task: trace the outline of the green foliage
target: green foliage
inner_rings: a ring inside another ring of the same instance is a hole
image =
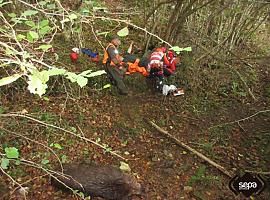
[[[35,15],[39,12],[35,10],[27,10],[23,12],[22,15],[23,16],[25,17]]]
[[[192,51],[192,48],[191,47],[181,48],[179,46],[175,46],[171,48],[169,48],[177,53],[175,54],[178,54],[183,51],[187,51],[188,52]]]
[[[206,166],[205,165],[201,165],[203,166],[200,166],[198,170],[196,171],[195,175],[191,176],[190,180],[188,181],[188,185],[191,186],[196,183],[199,182],[204,184],[208,184],[211,183],[211,185],[213,181],[217,181],[220,179],[216,176],[209,176],[211,175],[207,176],[205,174],[206,170]]]
[[[20,74],[14,74],[14,75],[0,79],[0,86],[6,85],[11,83],[15,81],[23,75]]]
[[[55,115],[52,114],[48,112],[44,113],[43,112],[40,116],[40,120],[44,121],[45,122],[51,123],[55,121],[56,119]]]
[[[42,159],[41,163],[42,165],[46,165],[49,164],[50,161],[47,159]]]
[[[7,13],[7,18],[0,29],[0,32],[6,36],[11,42],[2,46],[6,59],[5,63],[1,63],[1,66],[12,68],[16,65],[16,70],[13,70],[15,74],[0,79],[0,86],[7,85],[17,80],[22,76],[27,79],[28,89],[31,93],[41,96],[45,94],[48,87],[48,82],[51,76],[63,76],[72,82],[78,84],[81,88],[87,85],[89,78],[105,74],[105,71],[101,70],[94,72],[92,70],[88,70],[80,74],[73,73],[59,67],[50,66],[45,63],[28,62],[30,59],[41,60],[37,55],[43,55],[54,46],[50,43],[45,43],[45,41],[53,41],[54,31],[60,30],[54,19],[50,16],[40,17],[45,15],[38,15],[41,13],[40,9],[52,10],[49,12],[63,11],[62,7],[55,3],[51,3],[48,1],[40,1],[37,6],[39,9],[26,9],[22,9],[21,14],[15,13],[13,12]],[[75,32],[80,33],[82,29],[80,25],[80,20],[81,16],[74,12],[71,12],[61,21],[63,29],[65,24],[69,25],[69,29],[71,29]],[[20,43],[20,48],[15,47],[11,44],[15,44]],[[16,59],[19,54],[23,59]],[[1,17],[5,19],[5,16]],[[14,32],[14,34],[8,34]]]
[[[27,40],[31,43],[35,42],[39,37],[38,33],[34,31],[29,31],[27,34]]]
[[[58,143],[52,143],[51,142],[50,147],[53,147],[60,150],[64,148]]]
[[[238,83],[234,81],[233,83],[232,81],[232,86],[231,86],[233,94],[240,97],[246,97],[247,95],[247,93],[241,88],[240,87]]]
[[[5,149],[5,153],[6,157],[10,159],[19,158],[19,153],[17,148],[13,147],[8,147],[6,148]]]
[[[6,169],[8,169],[9,163],[9,159],[3,158],[1,160],[1,168]]]
[[[44,51],[48,51],[48,49],[52,48],[52,45],[41,45],[37,48],[35,49],[42,49]]]
[[[129,33],[129,29],[126,27],[122,29],[117,32],[117,34],[118,36],[123,37],[127,36]]]
[[[107,84],[103,86],[103,89],[106,89],[111,87],[111,84]]]
[[[5,155],[6,156],[2,157],[1,162],[1,167],[4,169],[8,169],[8,168],[10,165],[10,159],[18,159],[19,157],[19,152],[17,148],[13,147],[5,147]],[[17,162],[20,160],[16,160],[15,163],[17,165],[21,164]]]
[[[1,105],[0,107],[0,114],[4,113],[5,111],[5,110]]]
[[[69,158],[65,155],[62,155],[61,158],[61,162],[63,163],[67,163],[68,159]]]

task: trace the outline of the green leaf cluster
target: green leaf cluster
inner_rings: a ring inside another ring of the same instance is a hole
[[[19,157],[19,152],[17,148],[13,147],[6,147],[5,150],[5,156],[1,158],[1,168],[5,170],[6,168],[7,170],[10,165],[10,159],[18,159]],[[18,165],[21,163],[19,162],[21,161],[17,160],[17,161],[19,161],[14,163]]]

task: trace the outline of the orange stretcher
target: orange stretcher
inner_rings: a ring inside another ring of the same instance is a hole
[[[139,59],[136,59],[134,63],[128,62],[127,61],[128,67],[126,74],[127,74],[127,75],[138,72],[139,73],[140,73],[144,76],[148,76],[149,74],[145,68],[146,67],[139,67],[139,65],[138,65],[140,61]]]

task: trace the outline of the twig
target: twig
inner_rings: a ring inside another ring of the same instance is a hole
[[[225,168],[208,158],[207,157],[196,150],[190,147],[173,136],[166,131],[161,128],[153,122],[149,120],[147,120],[148,123],[157,130],[161,133],[165,135],[175,143],[180,146],[190,151],[196,155],[200,158],[207,162],[211,165],[218,169],[219,170],[224,174],[231,178],[233,177],[231,172],[227,171]]]
[[[23,186],[12,178],[9,174],[5,172],[3,168],[0,166],[0,171],[2,171],[2,173],[6,175],[13,183],[17,185],[23,190],[24,190]],[[25,193],[23,193],[24,199],[27,200]]]
[[[252,170],[245,170],[245,172],[248,172],[256,174],[269,175],[270,175],[270,172],[254,171]]]
[[[71,178],[74,181],[81,185],[81,184],[74,179],[70,176],[63,173],[62,173],[55,171],[47,169],[40,165],[33,162],[32,161],[21,158],[20,160],[22,164],[39,169],[40,169],[45,172],[46,172],[47,175],[49,175],[55,179],[64,186],[68,189],[74,192],[74,189],[68,186],[63,182],[57,178],[54,174],[67,178]],[[5,174],[12,179],[13,183],[14,182],[22,188],[22,184],[17,183],[11,176],[4,172],[0,165],[0,168],[3,172]],[[0,153],[1,156],[5,156],[5,154]],[[76,192],[75,195],[79,196]],[[17,160],[15,159],[9,159],[12,160]],[[44,174],[43,176],[45,176]]]
[[[242,76],[239,72],[239,71],[230,66],[229,64],[225,63],[226,64],[232,69],[234,70],[242,82],[246,88],[246,89],[252,98],[256,101],[256,99],[254,95],[251,91],[249,87]]]
[[[41,12],[45,14],[45,15],[60,16],[64,16],[62,14],[52,13],[45,12],[43,9],[40,9],[36,7],[31,4],[21,0],[17,0],[20,2],[23,4],[24,4]]]
[[[218,125],[212,126],[208,129],[211,129],[217,127],[229,125],[237,123],[240,124],[238,123],[249,119],[256,116],[257,115],[263,113],[270,112],[270,110],[261,110],[263,111],[259,111],[252,115],[238,120],[229,122],[227,123],[220,124]]]
[[[25,185],[30,182],[36,179],[38,179],[42,178],[46,176],[48,176],[48,174],[44,174],[39,176],[38,176],[30,179],[21,184],[21,185]],[[19,186],[15,188],[14,188],[12,192],[10,193],[13,194],[19,187]]]
[[[62,172],[63,170],[63,168],[62,163],[60,159],[53,149],[52,149],[49,147],[37,141],[31,139],[25,136],[18,133],[13,132],[2,127],[0,127],[0,129],[4,130],[4,131],[8,132],[17,136],[25,139],[37,144],[42,146],[52,152],[57,159],[60,165]]]
[[[76,134],[76,133],[73,132],[57,126],[50,124],[44,122],[31,117],[26,115],[16,114],[0,114],[0,117],[16,117],[25,118],[38,123],[47,126],[45,127],[50,127],[63,131],[72,135],[81,139],[89,142],[105,150],[107,148],[98,143],[92,140]],[[111,154],[116,156],[124,160],[128,160],[127,159],[116,153],[112,151],[109,151]]]
[[[105,47],[103,46],[101,42],[98,38],[94,30],[94,28],[92,24],[90,24],[91,30],[96,40],[97,42],[98,40],[98,42],[104,51],[105,51]]]
[[[141,30],[154,37],[161,41],[161,42],[166,44],[170,47],[172,47],[172,45],[157,35],[150,32],[145,28],[140,27],[134,24],[127,20],[118,19],[106,17],[94,16],[92,17],[95,18],[91,20],[98,19],[112,21],[124,23],[133,27],[136,29],[137,29]],[[82,20],[82,22],[90,23],[88,21],[88,20]]]

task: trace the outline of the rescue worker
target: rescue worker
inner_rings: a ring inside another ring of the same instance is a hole
[[[179,57],[176,57],[172,51],[167,51],[169,52],[165,54],[164,59],[163,69],[163,73],[165,77],[168,77],[174,73],[176,69],[176,65],[178,64],[180,60],[179,61]]]
[[[156,48],[154,52],[150,55],[149,62],[147,68],[148,73],[149,71],[149,78],[157,78],[156,87],[158,90],[162,90],[163,82],[164,78],[163,71],[163,61],[166,50],[165,46],[160,48]]]
[[[103,63],[106,73],[107,71],[108,77],[113,85],[116,85],[121,95],[127,95],[128,93],[127,89],[123,81],[124,76],[126,71],[125,67],[125,63],[121,61],[123,61],[123,57],[120,56],[118,50],[119,45],[120,47],[121,42],[118,37],[113,37],[111,41],[106,48],[104,54]]]

